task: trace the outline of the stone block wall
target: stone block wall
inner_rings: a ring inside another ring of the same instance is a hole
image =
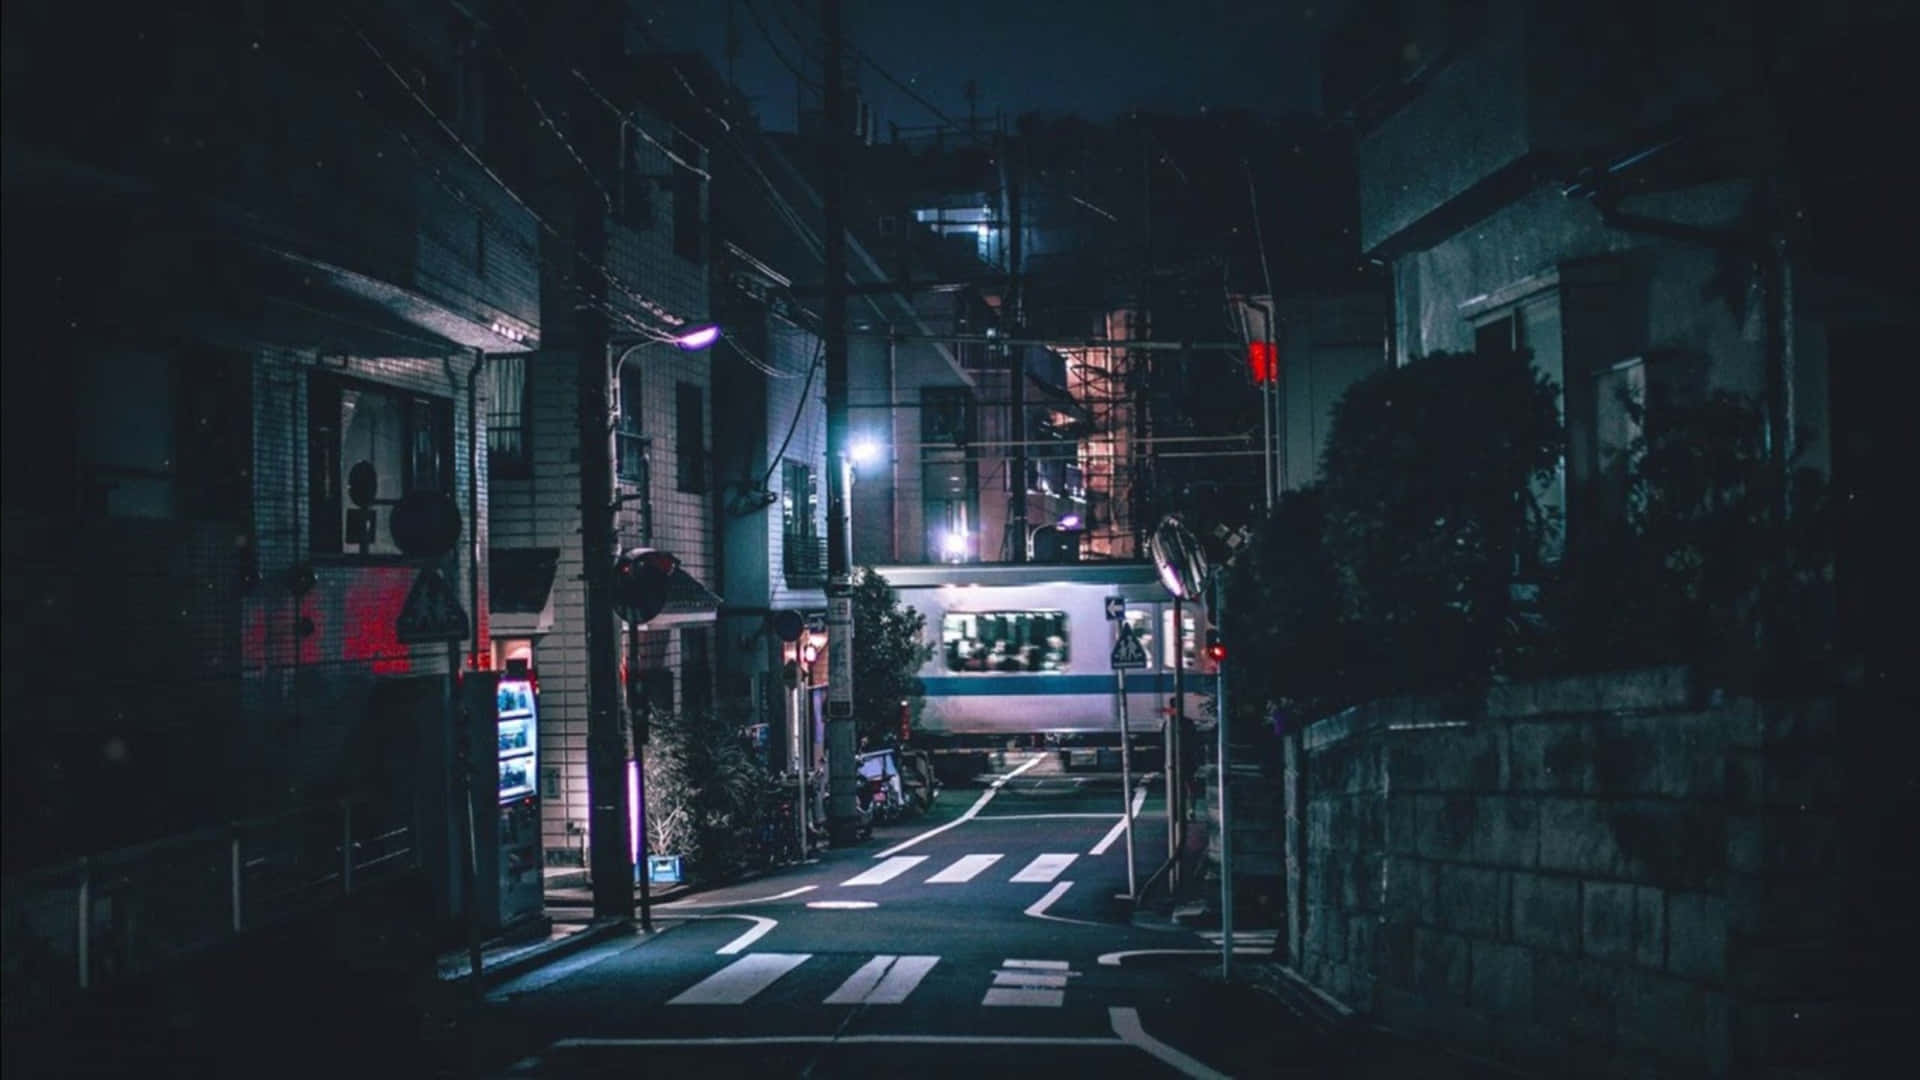
[[[1393,701],[1364,706],[1310,726],[1301,737],[1305,818],[1304,915],[1297,962],[1304,976],[1353,1008],[1389,1025],[1524,1066],[1584,1076],[1752,1076],[1834,1067],[1847,1001],[1836,834],[1841,791],[1832,703],[1700,703],[1683,668],[1498,687],[1483,701]]]

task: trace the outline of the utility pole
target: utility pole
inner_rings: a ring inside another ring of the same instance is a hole
[[[846,319],[846,257],[843,212],[845,125],[842,19],[841,0],[822,0],[822,18],[825,34],[822,169],[823,186],[824,278],[823,322],[828,444],[828,622],[829,646],[827,744],[829,780],[828,825],[836,843],[848,840],[857,825],[856,772],[854,757],[851,540],[848,427],[848,345]]]
[[[579,438],[581,538],[585,585],[585,637],[588,683],[588,779],[591,885],[595,917],[631,919],[635,913],[633,861],[629,850],[625,735],[618,672],[618,642],[612,598],[615,543],[612,400],[608,331],[604,311],[607,301],[606,281],[595,269],[606,264],[606,204],[599,190],[583,170],[575,183],[570,269],[577,297],[574,315]],[[569,91],[573,107],[573,143],[588,162],[613,162],[608,118],[586,85],[573,85]],[[593,20],[581,20],[577,30],[561,38],[572,41],[580,69],[597,82],[603,45]]]
[[[1025,378],[1027,371],[1024,346],[1008,345],[1006,349],[1010,382],[1011,435],[1015,450],[1010,488],[1008,529],[1011,534],[1012,563],[1028,562],[1028,481],[1030,462],[1026,439]],[[1018,167],[1009,162],[1010,146],[1004,134],[999,141],[999,162],[1008,233],[1006,249],[1008,261],[1007,294],[1003,304],[1009,336],[1020,333],[1024,324],[1022,308],[1023,215]]]

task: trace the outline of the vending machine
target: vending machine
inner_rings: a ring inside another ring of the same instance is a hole
[[[507,672],[467,672],[464,680],[471,717],[476,896],[482,925],[489,930],[504,930],[539,921],[544,918],[544,856],[541,839],[538,782],[538,687],[531,673],[516,665]]]

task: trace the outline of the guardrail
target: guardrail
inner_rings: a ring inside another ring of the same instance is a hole
[[[10,1006],[21,999],[84,991],[156,969],[207,948],[337,902],[417,866],[411,825],[375,813],[371,797],[358,795],[305,806],[278,815],[245,820],[23,873],[0,883],[0,921],[5,933],[0,999]]]

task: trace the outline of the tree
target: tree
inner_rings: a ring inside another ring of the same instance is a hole
[[[853,653],[856,735],[864,744],[879,745],[898,739],[903,706],[912,718],[918,717],[923,689],[917,673],[933,653],[933,646],[924,640],[925,618],[917,610],[900,604],[889,582],[871,567],[863,567],[855,579],[853,597],[854,636]]]

